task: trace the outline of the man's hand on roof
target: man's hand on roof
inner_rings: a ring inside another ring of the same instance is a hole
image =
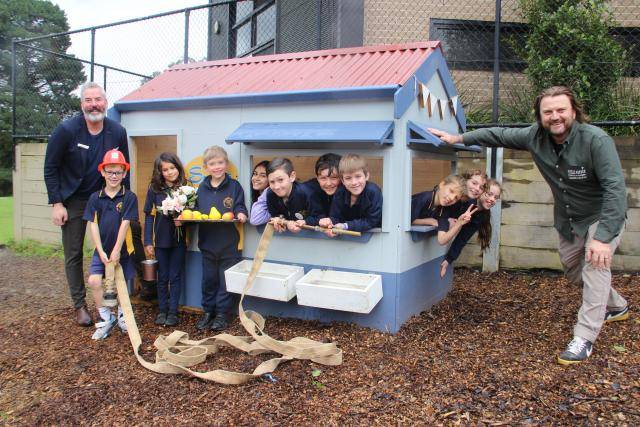
[[[428,128],[428,131],[438,137],[444,142],[450,145],[456,144],[458,143],[462,143],[463,141],[462,135],[453,135],[443,131],[433,128]]]

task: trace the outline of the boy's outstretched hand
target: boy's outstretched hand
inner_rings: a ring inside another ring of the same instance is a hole
[[[453,135],[443,131],[433,128],[428,128],[428,131],[438,137],[444,142],[450,145],[456,144],[458,143],[462,143],[463,141],[462,135]]]

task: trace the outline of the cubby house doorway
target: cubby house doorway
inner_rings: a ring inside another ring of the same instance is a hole
[[[178,153],[177,135],[155,135],[151,136],[137,136],[130,138],[134,141],[133,150],[132,180],[133,187],[138,199],[138,204],[139,216],[141,224],[144,228],[144,216],[143,209],[149,184],[152,176],[154,163],[157,156],[163,152],[167,152]]]

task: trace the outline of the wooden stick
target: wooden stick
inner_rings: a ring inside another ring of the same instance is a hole
[[[354,231],[341,229],[337,228],[331,228],[331,229],[318,226],[313,226],[304,224],[301,228],[308,230],[319,232],[325,232],[329,230],[331,230],[334,234],[338,234],[354,236],[361,237],[361,232]]]

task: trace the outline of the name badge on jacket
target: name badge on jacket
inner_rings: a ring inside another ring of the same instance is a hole
[[[586,168],[583,166],[569,166],[567,170],[569,180],[580,181],[587,180],[588,176]]]

